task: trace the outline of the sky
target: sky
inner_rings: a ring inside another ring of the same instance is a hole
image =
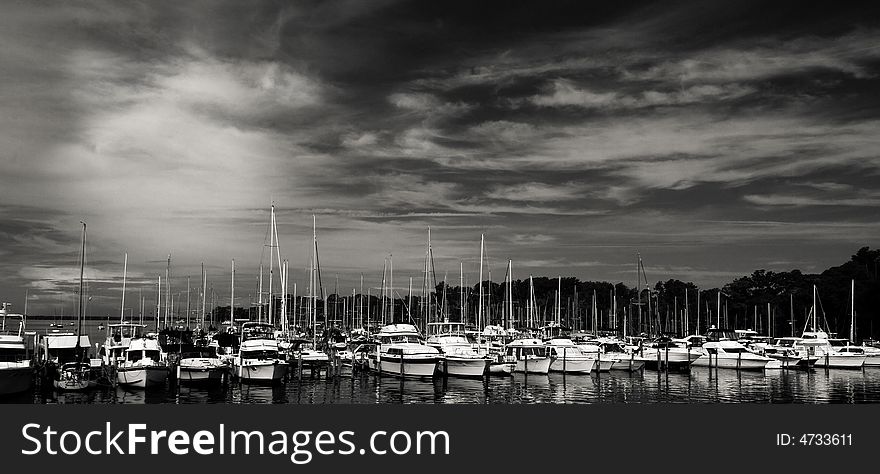
[[[31,314],[74,314],[78,280],[82,221],[87,223],[86,277],[90,314],[120,314],[124,257],[128,254],[126,312],[138,313],[141,298],[154,305],[157,279],[171,254],[174,294],[197,287],[203,262],[218,304],[228,304],[232,258],[236,263],[237,306],[256,298],[259,263],[268,267],[269,208],[274,202],[282,257],[290,261],[290,291],[305,292],[314,214],[325,288],[349,295],[364,274],[365,288],[379,288],[387,258],[394,263],[394,288],[405,295],[411,276],[420,289],[429,226],[437,278],[476,284],[482,233],[492,280],[501,281],[510,258],[515,278],[558,275],[635,284],[637,254],[641,254],[650,281],[677,278],[713,288],[756,269],[818,271],[844,262],[861,246],[877,247],[880,233],[880,16],[877,9],[805,2],[700,2],[342,1],[80,2],[3,0],[0,10],[0,298]]]

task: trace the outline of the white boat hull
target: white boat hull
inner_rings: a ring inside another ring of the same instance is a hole
[[[596,361],[593,359],[580,359],[558,358],[553,358],[551,362],[549,370],[552,372],[557,372],[569,374],[589,374],[593,369]]]
[[[873,367],[880,366],[880,354],[875,355],[871,354],[873,355],[867,355],[864,364],[865,366],[869,366]]]
[[[710,355],[706,354],[701,356],[693,362],[693,366],[728,369],[747,370],[763,370],[771,359],[760,357],[762,358],[744,357],[740,358],[733,354]]]
[[[815,362],[815,367],[826,368],[848,368],[857,369],[863,367],[866,361],[866,356],[862,355],[838,354],[825,354],[819,356],[819,359]]]
[[[626,354],[615,357],[610,357],[613,362],[611,370],[638,371],[645,367],[645,360],[632,356]]]
[[[446,375],[451,376],[458,377],[479,378],[484,376],[487,370],[488,359],[480,358],[459,358],[448,356],[439,361]]]
[[[516,367],[516,363],[506,362],[491,362],[488,368],[488,373],[491,375],[500,375],[507,376],[512,375]]]
[[[0,395],[19,393],[27,391],[32,387],[33,381],[33,372],[30,366],[26,367],[0,368]]]
[[[178,366],[177,371],[177,378],[179,383],[186,384],[204,384],[221,383],[224,377],[227,372],[227,368],[222,366],[203,368],[188,368]]]
[[[147,388],[164,385],[168,375],[168,371],[166,367],[162,366],[148,366],[150,367],[121,368],[117,368],[117,383],[124,386],[138,388]]]
[[[548,356],[541,358],[536,358],[520,359],[516,361],[516,366],[515,371],[522,373],[548,374],[550,370],[551,360]]]
[[[233,366],[234,375],[242,382],[247,383],[280,383],[285,375],[287,374],[288,364],[281,361],[264,360],[262,361],[246,362],[245,364],[237,363]]]
[[[411,358],[404,357],[402,361],[399,357],[389,356],[382,356],[378,364],[378,371],[382,374],[410,377],[432,377],[435,372],[439,357]]]

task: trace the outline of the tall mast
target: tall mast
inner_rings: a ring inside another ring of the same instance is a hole
[[[387,308],[385,300],[386,294],[386,287],[387,265],[387,258],[383,258],[383,272],[381,294],[381,299],[380,303],[381,307],[381,312],[382,324],[385,325],[386,323],[386,308]]]
[[[187,276],[187,300],[186,315],[185,319],[186,323],[186,328],[189,328],[191,308],[191,289],[190,278],[191,277]]]
[[[409,280],[409,286],[408,295],[407,308],[408,322],[411,322],[412,318],[411,310],[412,304],[412,278],[410,275]]]
[[[202,276],[203,280],[202,291],[202,301],[201,322],[202,327],[205,325],[206,307],[207,282],[207,277],[206,272],[204,268],[204,264],[203,261],[201,265],[202,267]]]
[[[230,317],[229,321],[230,329],[234,328],[234,312],[235,290],[235,271],[234,258],[231,261],[231,283],[230,306]]]
[[[641,260],[640,253],[637,253],[637,295],[638,317],[637,326],[638,324],[638,332],[642,331],[642,314],[641,291]]]
[[[263,266],[261,262],[259,269],[258,292],[258,320],[261,324],[263,320]]]
[[[558,278],[558,283],[556,295],[556,323],[561,326],[561,274]]]
[[[122,291],[122,298],[120,316],[120,323],[124,322],[124,316],[125,294],[126,287],[127,265],[127,252],[125,253],[124,262],[123,282]]]
[[[465,313],[463,279],[463,264],[464,263],[460,262],[460,287],[459,285],[460,291],[460,322],[465,323],[466,325],[465,317]]]
[[[76,348],[80,350],[80,339],[82,331],[83,307],[83,303],[84,299],[83,295],[84,287],[84,272],[85,250],[86,228],[86,224],[81,220],[82,228],[82,236],[81,259],[79,290],[78,322]]]
[[[813,331],[817,331],[818,330],[817,321],[817,310],[816,299],[817,289],[815,283],[813,286],[813,306],[812,310],[813,314]]]
[[[855,343],[856,331],[855,318],[854,295],[855,282],[853,278],[851,281],[851,318],[850,335],[849,340],[850,338],[850,343]]]
[[[508,283],[507,287],[508,297],[508,320],[506,326],[510,324],[513,318],[513,311],[512,288],[512,260],[508,260]]]
[[[273,287],[274,265],[273,256],[274,258],[274,233],[275,221],[274,202],[270,209],[270,239],[269,246],[270,250],[269,261],[270,265],[269,272],[268,311],[267,320],[271,326],[274,322],[274,308]]]
[[[481,233],[480,254],[479,268],[478,295],[478,303],[477,326],[478,331],[481,331],[483,327],[483,316],[482,312],[483,308],[483,288],[482,284],[483,276],[483,263],[484,241],[484,235]]]
[[[389,323],[394,325],[394,311],[395,307],[394,300],[393,275],[393,255],[390,254],[389,257],[389,315]]]
[[[316,231],[316,218],[313,214],[313,244],[314,258],[312,263],[313,267],[313,278],[316,287],[319,281],[318,264],[317,244]],[[317,294],[313,297],[315,298],[312,310],[313,312],[313,332],[312,330],[313,338],[313,348],[317,350],[316,343],[317,317]],[[326,319],[326,313],[325,315],[325,321]]]
[[[156,330],[158,333],[159,329],[160,317],[161,310],[162,292],[161,275],[158,276],[157,295],[157,302],[156,325]]]
[[[171,254],[168,254],[167,262],[166,266],[165,291],[166,289],[165,298],[164,325],[167,329],[169,321],[171,300],[170,277]]]

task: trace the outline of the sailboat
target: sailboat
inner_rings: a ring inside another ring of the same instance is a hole
[[[810,331],[804,330],[801,340],[795,343],[795,349],[804,348],[811,355],[820,357],[815,364],[816,367],[835,368],[862,368],[867,357],[863,354],[858,354],[851,352],[840,352],[833,346],[829,340],[829,335],[824,331],[820,329],[817,323],[817,319],[818,307],[817,303],[818,295],[816,285],[813,285],[813,305],[811,311],[812,319],[808,318],[807,324],[813,323]]]
[[[553,360],[549,355],[549,350],[540,339],[527,337],[523,338],[521,337],[513,340],[506,345],[506,354],[512,358],[516,363],[514,371],[517,372],[543,374],[548,374]],[[508,259],[507,284],[507,299],[506,297],[507,316],[512,320],[513,316],[512,285],[512,261]]]
[[[838,352],[845,353],[849,353],[866,356],[864,366],[869,366],[873,367],[880,366],[880,348],[864,345],[855,345],[856,335],[855,293],[855,280],[851,280],[851,296],[850,300],[851,320],[849,339],[829,339],[829,341]]]
[[[84,274],[86,239],[86,224],[82,221],[82,238],[77,329],[76,333],[61,333],[55,332],[45,335],[43,343],[46,355],[55,366],[56,373],[53,382],[54,388],[60,391],[81,391],[95,386],[97,382],[92,375],[91,365],[86,357],[86,352],[90,346],[89,337],[82,335],[84,285]]]
[[[113,341],[117,345],[111,345],[109,353],[116,353],[116,380],[119,385],[136,388],[148,388],[164,385],[168,377],[167,357],[160,344],[157,333],[143,333],[147,325],[124,321],[124,315],[120,314],[120,324],[110,326],[119,336],[114,335]],[[127,254],[124,269],[124,282],[127,270]],[[123,308],[125,287],[123,283]],[[166,289],[170,286],[166,277]],[[128,334],[128,341],[124,339]]]

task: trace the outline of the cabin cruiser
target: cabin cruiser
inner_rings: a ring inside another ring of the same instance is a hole
[[[164,385],[168,376],[168,369],[165,354],[162,350],[156,333],[150,333],[143,337],[138,337],[131,339],[129,347],[124,351],[125,357],[123,362],[117,364],[116,372],[117,376],[117,384],[125,386],[139,388],[148,388]]]
[[[606,357],[602,350],[598,341],[594,339],[582,339],[575,344],[587,357],[594,360],[593,370],[600,372],[608,372],[613,368],[614,362],[613,358]]]
[[[795,348],[796,344],[802,339],[795,337],[782,337],[773,339],[769,344],[761,342],[752,344],[751,348],[755,352],[778,361],[782,368],[811,369],[818,360],[818,356],[812,355],[804,348]]]
[[[627,347],[624,342],[614,338],[600,338],[596,340],[601,356],[602,363],[607,360],[611,362],[611,370],[623,370],[633,372],[641,370],[645,366],[647,359],[636,354],[633,350],[635,347]]]
[[[253,322],[244,322],[241,327],[241,341],[238,353],[233,360],[233,375],[242,382],[263,383],[280,383],[287,373],[288,365],[280,356],[277,342],[274,338],[274,329],[270,324]]]
[[[442,356],[438,349],[423,343],[415,326],[408,324],[391,324],[381,328],[377,335],[378,341],[369,355],[370,368],[377,371],[381,374],[388,374],[400,376],[423,377],[430,377],[434,375],[436,367]]]
[[[126,356],[125,352],[130,346],[132,339],[138,338],[141,332],[147,326],[143,325],[125,322],[108,325],[108,334],[103,345],[99,351],[99,355],[106,366],[114,367],[126,361]]]
[[[864,366],[880,366],[880,348],[865,346],[858,346],[851,344],[849,340],[845,339],[828,339],[829,342],[836,351],[842,353],[851,353],[865,356]]]
[[[814,366],[826,368],[863,368],[867,357],[864,353],[846,352],[839,351],[832,345],[826,332],[819,330],[817,331],[805,331],[802,338],[795,343],[795,348],[801,349],[805,349],[807,353],[813,356],[819,356]]]
[[[708,332],[702,343],[694,348],[701,354],[699,358],[693,362],[694,366],[735,369],[742,370],[764,370],[772,361],[771,368],[780,368],[778,361],[753,352],[738,341],[741,335],[729,330],[718,329],[713,327]]]
[[[178,382],[182,384],[219,384],[223,382],[224,378],[228,371],[228,366],[220,357],[217,352],[217,347],[207,346],[198,346],[192,347],[180,354],[180,359],[177,366],[176,373]]]
[[[698,350],[694,350],[688,342],[684,340],[675,340],[664,336],[647,343],[640,341],[640,346],[633,351],[645,360],[645,366],[650,369],[657,370],[664,368],[687,370],[693,362],[697,360],[703,353]]]
[[[556,337],[544,342],[551,359],[550,372],[559,372],[569,374],[588,374],[593,370],[594,365],[598,365],[597,357],[586,354],[570,338],[564,337]]]
[[[426,344],[440,350],[442,357],[438,364],[438,368],[441,373],[451,376],[464,377],[482,377],[487,372],[491,359],[479,352],[465,336],[465,323],[459,323],[443,322],[441,323],[429,323],[427,327],[428,335]]]
[[[513,374],[516,366],[516,361],[515,357],[506,353],[504,343],[508,333],[503,327],[495,325],[487,325],[479,335],[481,340],[473,344],[479,353],[490,360],[487,371],[489,375],[495,375],[508,376]]]
[[[506,354],[514,359],[516,363],[515,372],[543,374],[548,374],[552,360],[548,355],[547,347],[539,339],[531,338],[524,338],[511,341],[506,347]]]
[[[10,305],[9,303],[2,303],[0,310],[0,317],[2,321],[0,325],[0,395],[19,393],[29,390],[33,384],[33,367],[24,338],[24,317],[19,314],[10,314],[7,310]],[[6,319],[19,319],[18,328]]]

